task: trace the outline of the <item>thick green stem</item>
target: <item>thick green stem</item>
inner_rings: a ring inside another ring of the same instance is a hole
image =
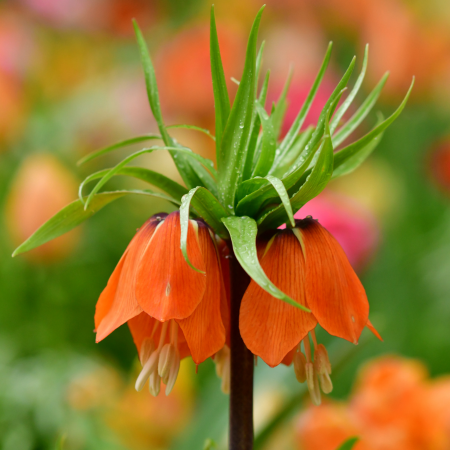
[[[229,439],[229,450],[253,450],[253,444],[254,434],[253,427],[253,380],[254,358],[253,354],[247,349],[241,337],[239,329],[239,312],[242,298],[248,286],[250,279],[237,260],[234,256],[230,260],[231,302],[231,321],[230,328],[231,350],[230,406]]]

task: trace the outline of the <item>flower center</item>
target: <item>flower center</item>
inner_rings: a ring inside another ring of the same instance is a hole
[[[301,383],[306,381],[313,403],[317,405],[321,403],[321,391],[326,394],[330,393],[333,388],[332,382],[330,377],[331,371],[331,366],[326,348],[323,344],[318,344],[316,338],[314,329],[310,332],[314,347],[314,360],[312,356],[309,334],[302,340],[305,353],[304,355],[301,350],[301,341],[299,344],[293,357],[294,368],[297,380]]]
[[[149,388],[152,395],[157,396],[160,391],[161,380],[166,386],[165,392],[167,396],[172,390],[178,375],[180,364],[180,357],[178,349],[178,325],[175,320],[171,320],[163,322],[159,338],[158,346],[156,347],[154,336],[161,322],[156,322],[150,337],[145,338],[141,346],[140,355],[141,363],[143,367],[136,381],[135,387],[137,391],[141,391],[148,379],[149,381]],[[169,343],[165,343],[168,331],[170,334]]]

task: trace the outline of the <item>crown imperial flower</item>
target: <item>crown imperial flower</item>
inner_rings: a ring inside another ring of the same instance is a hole
[[[243,298],[240,313],[240,326],[241,334],[248,348],[272,367],[281,363],[291,351],[295,352],[292,357],[297,378],[301,382],[306,380],[314,402],[320,404],[320,392],[318,388],[318,379],[324,393],[332,392],[331,367],[325,346],[317,343],[314,330],[318,323],[331,334],[340,337],[356,344],[364,327],[368,327],[378,335],[368,319],[369,305],[365,291],[341,247],[331,234],[314,219],[308,217],[296,222],[295,228],[276,231],[260,239],[258,245],[260,263],[267,276],[279,288],[310,312],[296,308],[286,303],[274,301],[268,293],[252,280]],[[314,352],[310,348],[309,332],[313,340]],[[302,342],[306,354],[302,354],[300,346]]]
[[[190,355],[197,365],[220,350],[225,345],[225,329],[221,314],[221,302],[226,302],[219,260],[213,236],[207,226],[201,221],[190,220],[188,228],[188,241],[187,252],[193,264],[206,273],[193,270],[186,263],[179,246],[181,230],[179,212],[168,214],[159,214],[152,217],[139,229],[116,267],[98,301],[95,316],[97,343],[127,321],[138,350],[143,368],[135,386],[139,391],[150,376],[150,389],[157,396],[161,379],[166,385],[166,393],[170,392],[177,375],[181,359]]]

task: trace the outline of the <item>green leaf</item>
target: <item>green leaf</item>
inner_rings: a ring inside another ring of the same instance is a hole
[[[289,201],[292,206],[292,210],[296,212],[304,205],[313,198],[317,196],[326,186],[330,180],[333,172],[333,160],[334,156],[331,135],[328,123],[326,124],[326,135],[323,143],[318,153],[318,158],[314,167],[304,183],[299,190]],[[286,222],[286,215],[285,208],[280,206],[266,214],[257,222],[261,231],[271,228],[276,228]],[[291,220],[289,213],[287,218]]]
[[[380,133],[380,134],[362,148],[352,156],[345,160],[340,162],[339,166],[335,166],[332,178],[337,178],[348,174],[352,172],[362,164],[379,144],[382,138],[384,133]],[[383,117],[381,113],[379,113],[379,117],[376,127],[383,122]]]
[[[273,174],[279,178],[283,177],[295,161],[305,149],[306,144],[309,142],[314,131],[314,126],[310,126],[304,131],[299,133],[296,139],[283,159],[278,165],[274,171],[273,169]]]
[[[203,449],[204,450],[210,450],[217,449],[217,444],[211,439],[207,439],[204,444]]]
[[[230,112],[230,103],[220,52],[214,13],[214,4],[211,8],[210,25],[210,55],[212,79],[215,107],[215,123],[216,145],[216,159],[219,168],[220,152],[223,134]]]
[[[257,77],[255,85],[255,98],[257,94],[258,82],[262,64],[262,60],[265,46],[265,42],[264,40],[261,44],[256,60],[256,77]]]
[[[240,184],[236,194],[236,199],[238,204],[242,199],[251,194],[255,192],[259,189],[270,184],[268,182],[265,178],[256,177],[245,181]]]
[[[263,128],[263,135],[261,152],[252,176],[263,176],[267,175],[271,167],[275,157],[276,145],[276,140],[275,131],[271,120],[264,108],[259,102],[256,102],[256,109]]]
[[[143,149],[127,157],[118,164],[113,168],[109,170],[107,174],[99,181],[89,195],[85,205],[86,209],[93,197],[100,189],[109,179],[120,171],[126,164],[134,159],[139,156],[147,153],[151,153],[155,151],[166,150],[171,150],[177,153],[183,154],[187,154],[191,157],[196,159],[209,168],[212,173],[216,173],[212,162],[194,153],[190,150],[186,148],[166,147],[155,147],[157,146],[146,149]]]
[[[288,189],[296,183],[307,168],[306,162],[312,158],[312,153],[314,153],[324,133],[327,121],[327,117],[331,117],[346,87],[345,87],[353,71],[355,64],[355,58],[353,58],[348,68],[323,108],[318,120],[317,126],[310,140],[306,146],[305,150],[295,162],[292,168],[284,178],[283,176],[283,181],[287,189]]]
[[[282,179],[284,185],[288,191],[296,186],[309,166],[320,144],[325,128],[326,118],[331,116],[344,91],[344,87],[350,76],[354,65],[354,58],[353,60],[337,87],[328,100],[319,118],[317,126],[304,150],[293,164],[286,176]],[[256,216],[264,205],[277,199],[277,194],[273,186],[267,185],[248,195],[239,202],[236,208],[236,215],[245,215]],[[338,92],[337,88],[342,88]]]
[[[293,216],[293,212],[289,197],[287,192],[281,180],[275,177],[269,175],[265,177],[273,186],[276,190],[282,202],[282,206],[283,206],[288,217],[290,223],[292,227],[295,227],[295,221]]]
[[[249,141],[244,169],[242,179],[242,181],[246,181],[250,178],[254,165],[255,155],[258,143],[258,139],[261,125],[260,115],[254,113],[254,117],[252,125],[252,132]],[[265,105],[270,75],[270,71],[267,71],[266,75],[260,94],[258,102],[263,106]]]
[[[169,135],[163,121],[160,105],[159,97],[154,68],[150,57],[146,43],[138,26],[136,20],[132,20],[140,51],[148,97],[151,109],[158,126],[161,135],[164,142],[167,147],[177,147],[176,143]],[[207,172],[201,165],[194,161],[189,160],[187,156],[179,154],[169,151],[180,174],[187,187],[190,188],[200,185],[204,185],[205,180],[207,180]]]
[[[206,135],[215,141],[216,140],[209,130],[197,126],[191,125],[179,124],[175,124],[165,127],[168,129],[186,129],[198,131]]]
[[[149,134],[147,135],[139,136],[121,141],[112,145],[103,148],[99,150],[93,152],[80,159],[77,163],[77,165],[81,165],[97,157],[110,152],[116,149],[120,148],[137,143],[149,140],[156,139],[162,139],[161,135]]]
[[[280,134],[285,114],[287,109],[288,103],[286,99],[292,79],[293,72],[293,68],[290,67],[286,81],[277,103],[274,106],[271,116],[271,118],[275,132],[277,140]]]
[[[256,245],[256,239],[258,230],[256,223],[252,218],[245,216],[239,217],[232,216],[222,219],[230,234],[235,255],[242,267],[253,280],[264,290],[276,298],[284,301],[293,306],[309,312],[311,311],[304,307],[278,289],[268,278],[260,265],[257,254]]]
[[[180,245],[184,258],[190,267],[199,272],[203,272],[193,266],[190,261],[187,254],[187,241],[189,217],[190,205],[192,204],[198,213],[218,235],[224,238],[228,238],[228,233],[221,220],[230,215],[223,207],[220,203],[209,191],[202,187],[196,187],[183,197],[180,209],[181,238]]]
[[[248,44],[245,64],[243,73],[239,87],[225,128],[223,134],[218,167],[220,168],[218,180],[219,194],[223,204],[234,209],[234,200],[237,187],[245,165],[248,140],[250,136],[255,97],[256,71],[256,51],[257,35],[261,17],[264,7],[262,7],[256,17],[250,35]]]
[[[351,104],[352,103],[360,88],[364,79],[367,68],[368,58],[368,51],[369,47],[367,43],[365,51],[361,72],[353,88],[341,106],[337,111],[330,123],[330,129],[332,135],[339,124],[340,121]]]
[[[145,168],[137,167],[130,167],[126,166],[121,168],[115,175],[130,176],[146,182],[162,190],[175,199],[181,201],[182,196],[186,194],[188,190],[176,182],[161,174]],[[103,176],[107,175],[111,168],[108,168],[97,172],[89,176],[80,184],[79,191],[79,198],[83,200],[83,187],[88,183],[96,179],[102,178]]]
[[[282,161],[286,154],[289,150],[297,136],[302,126],[311,106],[326,70],[330,59],[332,48],[332,44],[330,41],[321,67],[308,95],[301,109],[288,132],[279,147],[279,152],[275,162],[275,166],[281,161]]]
[[[360,107],[350,119],[335,133],[333,137],[333,142],[335,148],[342,143],[358,126],[364,119],[371,110],[375,104],[384,86],[389,75],[389,73],[386,73],[372,91]]]
[[[337,450],[352,450],[357,442],[359,441],[359,438],[357,437],[352,437],[345,441]]]
[[[339,168],[351,158],[354,158],[358,153],[367,151],[367,145],[371,143],[375,139],[390,125],[391,125],[400,114],[404,108],[414,85],[414,77],[408,91],[402,102],[394,113],[380,124],[377,126],[363,137],[339,151],[335,155],[335,169]]]
[[[89,218],[105,206],[111,202],[126,195],[134,194],[151,196],[167,200],[177,205],[180,203],[162,193],[158,193],[148,190],[120,190],[122,191],[104,192],[96,195],[92,200],[88,209],[86,210],[81,200],[77,200],[66,206],[44,224],[31,236],[14,251],[13,256],[29,251],[39,246],[68,232]]]

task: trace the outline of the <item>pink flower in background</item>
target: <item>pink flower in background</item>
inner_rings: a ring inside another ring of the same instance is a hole
[[[311,78],[309,82],[304,81],[300,82],[293,80],[287,95],[288,105],[281,131],[282,138],[288,132],[308,95],[310,89],[314,82],[314,78]],[[307,116],[302,129],[304,129],[310,125],[316,124],[322,110],[333,91],[337,83],[333,78],[323,80]],[[266,107],[269,111],[272,107],[272,103],[277,101],[284,87],[284,81],[276,84],[274,88],[269,90]]]
[[[29,24],[25,20],[6,11],[0,10],[0,71],[14,77],[22,77],[30,65],[36,52],[36,45],[34,41],[34,37]]]
[[[149,0],[19,0],[25,8],[29,9],[32,13],[55,27],[62,28],[70,28],[88,31],[101,30],[114,32],[115,35],[133,35],[133,29],[131,22],[133,18],[137,18],[142,26],[147,27],[157,19],[156,9],[153,1]]]
[[[348,197],[330,192],[326,191],[306,204],[302,209],[295,214],[295,219],[302,219],[309,215],[319,220],[320,224],[328,230],[336,239],[342,247],[355,270],[360,270],[364,268],[370,260],[373,255],[380,241],[380,235],[379,226],[374,216],[369,211],[356,201]]]

